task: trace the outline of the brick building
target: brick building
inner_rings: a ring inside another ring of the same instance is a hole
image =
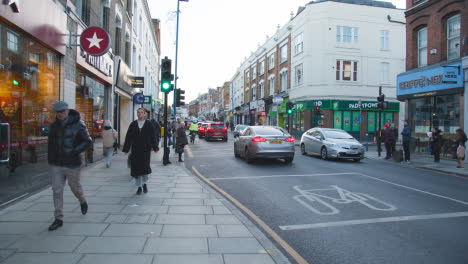
[[[464,126],[466,117],[465,108],[466,100],[464,95],[466,84],[463,77],[468,67],[467,57],[468,53],[468,1],[446,0],[431,0],[427,1],[415,0],[407,0],[406,21],[406,71],[397,76],[397,98],[401,101],[407,101],[405,115],[411,125],[412,133],[411,151],[422,153],[429,153],[429,145],[427,133],[436,126],[444,132],[444,141],[442,152],[449,156],[453,150],[450,138],[454,138],[456,129]]]

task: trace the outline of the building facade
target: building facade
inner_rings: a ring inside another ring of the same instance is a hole
[[[466,87],[468,44],[468,16],[467,1],[458,1],[454,0],[440,1],[433,0],[427,1],[407,0],[406,20],[406,48],[407,52],[406,71],[398,75],[397,94],[399,100],[406,102],[406,117],[410,123],[412,140],[410,146],[412,151],[429,155],[430,147],[428,134],[435,126],[444,132],[444,141],[441,154],[451,157],[456,148],[452,143],[456,129],[465,127],[467,116],[465,110],[466,99],[464,95]]]

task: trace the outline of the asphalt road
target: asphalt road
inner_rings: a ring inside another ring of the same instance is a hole
[[[233,139],[231,134],[228,142],[209,142],[197,139],[194,145],[190,145],[185,158],[185,164],[188,169],[196,170],[249,209],[272,229],[309,263],[468,263],[468,179],[429,171],[405,167],[386,161],[366,159],[359,163],[348,161],[322,160],[317,157],[303,156],[297,146],[294,161],[290,165],[278,160],[269,160],[259,161],[249,164],[233,155]]]

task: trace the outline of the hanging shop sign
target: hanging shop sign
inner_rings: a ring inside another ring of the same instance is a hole
[[[273,97],[272,101],[273,105],[279,105],[283,103],[283,97],[280,97],[276,96],[278,97]]]
[[[145,95],[144,97],[143,93],[136,93],[133,97],[134,104],[143,104],[145,101]]]
[[[144,77],[142,76],[128,76],[128,78],[130,82],[131,87],[136,88],[144,88]]]
[[[441,65],[426,68],[422,70],[408,72],[397,75],[397,98],[401,100],[412,97],[429,96],[440,94],[454,93],[463,91],[463,72],[461,62],[457,62]]]
[[[106,53],[109,49],[111,45],[110,36],[103,28],[94,26],[86,28],[81,34],[80,37],[80,45],[82,49],[91,55],[96,56],[100,56]]]
[[[306,108],[306,101],[301,101],[299,102],[295,102],[294,107],[293,105],[293,110],[296,111],[304,111]]]

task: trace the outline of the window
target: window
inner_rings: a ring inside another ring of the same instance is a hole
[[[275,53],[273,53],[269,55],[268,58],[268,70],[271,70],[275,68]]]
[[[250,72],[248,71],[246,71],[245,76],[246,83],[249,83],[250,81]]]
[[[288,60],[288,44],[286,43],[285,45],[281,46],[280,51],[280,63],[282,63]]]
[[[136,33],[137,30],[137,10],[138,12],[137,7],[137,1],[134,1],[133,10],[133,28]]]
[[[110,7],[110,1],[108,0],[101,0],[101,21],[100,19],[101,27],[107,32],[109,32],[109,25]]]
[[[286,91],[287,89],[287,81],[288,75],[287,77],[288,71],[283,71],[280,75],[280,79],[281,91]]]
[[[296,55],[302,52],[303,50],[303,34],[301,33],[295,37],[294,40],[294,54]]]
[[[259,67],[259,76],[260,76],[264,75],[265,71],[265,62],[263,59],[261,62],[260,60]]]
[[[8,50],[15,52],[18,52],[18,35],[10,31],[7,31],[7,46]]]
[[[76,10],[77,14],[85,24],[89,25],[90,21],[90,0],[77,0],[76,3]]]
[[[274,76],[272,77],[268,80],[269,86],[269,93],[270,95],[274,95],[275,83],[275,78]]]
[[[265,97],[265,93],[264,89],[265,91],[264,87],[265,89],[264,81],[263,81],[259,83],[260,89],[260,98],[264,98]]]
[[[455,15],[447,20],[447,59],[452,59],[461,57],[460,56],[460,15]]]
[[[130,63],[130,44],[131,46],[130,41],[130,36],[127,31],[126,35],[125,50],[124,59],[127,65],[131,64]]]
[[[252,65],[252,80],[255,80],[256,78],[257,72],[257,68],[255,64],[253,67]]]
[[[131,5],[131,0],[127,0],[126,7],[127,10],[126,11],[130,14],[132,3]]]
[[[383,30],[381,31],[380,32],[381,37],[380,35],[381,43],[381,49],[386,50],[390,49],[389,48],[389,31]]]
[[[114,54],[118,56],[121,55],[121,31],[122,29],[118,27],[116,27],[115,30],[115,47]]]
[[[358,44],[358,28],[354,27],[338,26],[337,27],[337,34],[336,39],[337,37],[337,43],[347,43]]]
[[[48,52],[47,55],[47,65],[49,69],[54,70],[55,68],[55,62],[56,58],[54,53]]]
[[[420,29],[417,33],[417,38],[418,60],[418,67],[426,66],[427,64],[427,27],[426,27],[422,29]]]
[[[256,92],[257,88],[256,90],[256,85],[253,85],[252,88],[252,100],[256,100],[256,94],[257,90]]]
[[[136,52],[136,48],[134,45],[132,49],[133,50],[132,63],[131,67],[134,74],[135,72],[136,74],[136,60],[137,56]]]
[[[301,85],[303,81],[303,64],[300,64],[295,67],[295,85]]]
[[[383,62],[381,63],[380,64],[380,70],[381,74],[380,75],[380,82],[383,84],[388,84],[389,82],[389,63]]]
[[[337,59],[336,68],[336,80],[345,81],[357,81],[357,63],[356,61],[338,60]]]

